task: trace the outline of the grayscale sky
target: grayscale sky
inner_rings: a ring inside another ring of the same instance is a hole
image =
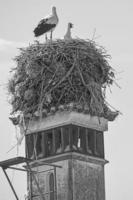
[[[108,89],[107,96],[108,102],[114,107],[120,110],[123,113],[117,118],[115,122],[110,122],[108,132],[105,132],[105,151],[106,159],[111,162],[105,166],[106,198],[108,200],[124,200],[133,199],[133,155],[132,157],[133,149],[132,116],[133,92],[132,94],[133,80],[133,7],[133,0],[59,0],[0,0],[0,160],[6,159],[17,155],[17,148],[14,149],[8,153],[7,152],[13,145],[13,139],[16,130],[8,119],[11,108],[7,101],[8,99],[7,95],[6,84],[9,78],[9,71],[15,65],[13,58],[19,53],[18,48],[34,42],[33,30],[41,19],[51,12],[51,6],[54,5],[57,7],[57,11],[60,21],[53,35],[54,38],[62,38],[66,31],[67,23],[71,22],[75,25],[72,30],[72,34],[75,39],[77,37],[85,39],[92,39],[94,36],[97,43],[105,47],[112,58],[110,62],[111,66],[116,70],[116,74],[117,82],[121,89],[115,85],[111,88],[111,93]],[[23,172],[14,172],[10,171],[9,174],[21,200],[23,199],[24,193],[26,190],[26,179]],[[15,199],[1,169],[0,170],[0,199],[3,200],[16,200]],[[23,155],[24,151],[24,143],[19,149],[19,155]],[[45,37],[42,37],[38,40],[43,41]]]

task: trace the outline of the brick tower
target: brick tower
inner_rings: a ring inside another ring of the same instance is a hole
[[[36,119],[30,122],[26,137],[26,154],[28,158],[32,158],[33,160],[30,165],[38,183],[39,191],[36,185],[32,179],[32,172],[28,176],[28,188],[30,195],[30,199],[35,200],[45,199],[50,200],[105,200],[104,170],[104,166],[107,162],[104,158],[104,133],[107,129],[107,120],[103,118],[96,117],[91,117],[90,115],[76,112],[72,111],[59,111],[52,115],[52,114],[44,118],[40,119]]]
[[[57,39],[59,40],[49,41],[42,43],[36,42],[21,50],[20,55],[16,57],[17,66],[14,70],[13,78],[9,82],[9,91],[11,95],[11,102],[13,110],[11,119],[14,125],[19,125],[21,135],[20,139],[26,136],[26,164],[28,161],[28,179],[27,177],[29,196],[29,200],[105,200],[104,166],[107,162],[104,157],[104,133],[107,129],[108,125],[108,121],[113,121],[119,113],[118,111],[112,111],[106,99],[106,88],[111,86],[115,79],[114,71],[108,62],[108,56],[104,48],[100,47],[93,40],[75,39],[67,40]]]

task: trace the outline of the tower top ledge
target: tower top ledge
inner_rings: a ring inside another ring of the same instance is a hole
[[[29,122],[27,133],[28,134],[43,131],[59,127],[72,124],[73,125],[81,126],[83,127],[92,129],[104,132],[108,130],[108,120],[102,117],[88,115],[88,114],[79,113],[74,111],[63,111],[61,112],[57,112],[48,116],[43,118],[35,119]]]

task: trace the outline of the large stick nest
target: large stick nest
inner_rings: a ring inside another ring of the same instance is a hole
[[[10,102],[12,106],[12,114],[18,113],[19,111],[23,112],[24,116],[34,116],[37,111],[41,115],[44,110],[46,113],[55,112],[59,109],[70,109],[90,114],[104,117],[111,121],[114,120],[118,113],[109,109],[105,100],[105,93],[106,87],[111,85],[114,80],[114,70],[109,66],[108,59],[110,57],[103,48],[96,45],[94,41],[77,39],[73,39],[69,41],[60,40],[44,43],[44,44],[36,42],[26,48],[20,49],[20,54],[15,59],[17,67],[12,70],[14,73],[8,84],[8,88],[11,98]]]

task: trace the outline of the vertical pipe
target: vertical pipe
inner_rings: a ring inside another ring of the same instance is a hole
[[[44,158],[46,155],[46,133],[44,131],[42,134],[42,143],[41,141],[42,148],[42,152]]]
[[[96,138],[96,133],[97,135],[96,130],[94,130],[94,154],[97,155],[97,151]]]
[[[61,127],[61,152],[63,152],[65,147],[64,140],[64,129],[65,128]]]
[[[85,148],[87,152],[89,151],[89,147],[88,138],[88,129],[86,127],[85,132],[85,137],[86,145],[85,146],[87,147]]]
[[[52,146],[53,152],[54,155],[56,152],[56,134],[55,136],[56,133],[54,128],[52,131],[53,141],[53,145],[52,143],[53,148]]]
[[[77,130],[78,140],[77,146],[78,150],[79,150],[81,146],[80,135],[80,127],[78,125],[78,132]]]
[[[72,141],[73,143],[72,138],[72,126],[69,126],[69,134],[68,132],[69,136],[69,140],[70,152],[72,149]]]
[[[57,184],[56,171],[56,167],[54,167],[54,173],[55,181],[54,179],[55,185],[54,194],[55,200],[57,200]]]
[[[32,175],[29,171],[28,173],[29,181],[30,194],[30,200],[32,200]]]

